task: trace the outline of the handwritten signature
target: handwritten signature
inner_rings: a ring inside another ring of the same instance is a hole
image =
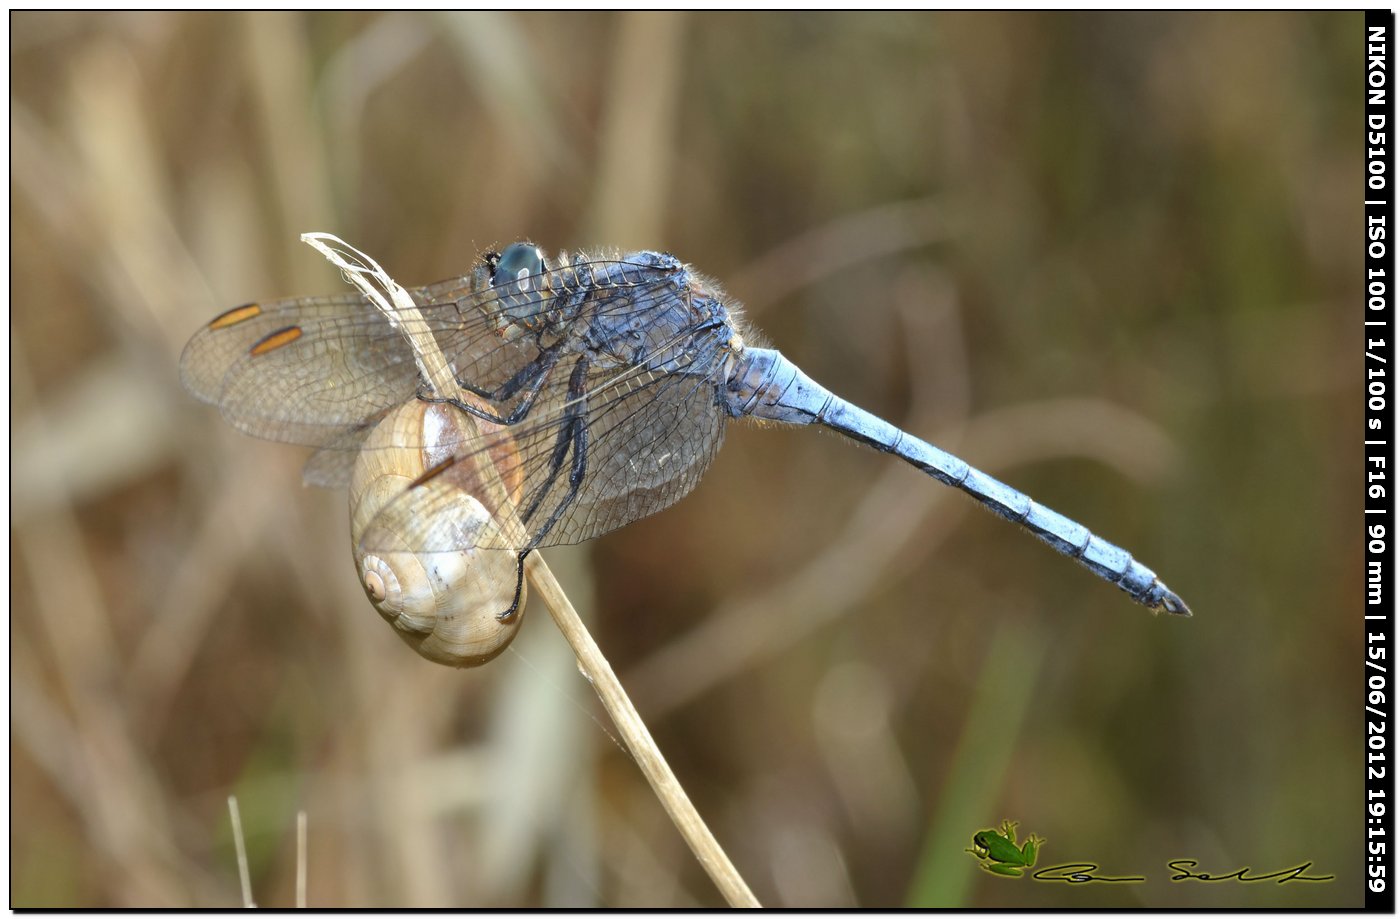
[[[1247,866],[1226,874],[1214,874],[1194,870],[1200,863],[1193,859],[1178,859],[1167,862],[1167,866],[1174,872],[1169,879],[1173,882],[1194,881],[1211,883],[1229,881],[1252,883],[1272,880],[1280,884],[1293,881],[1322,882],[1334,880],[1332,875],[1317,877],[1304,874],[1314,866],[1311,861],[1265,874],[1252,874],[1253,868]],[[1141,883],[1147,880],[1142,876],[1107,876],[1096,874],[1101,869],[1097,863],[1084,862],[1058,865],[1037,870],[1031,875],[1035,880],[1076,884],[1096,882],[1105,883]]]
[[[1293,867],[1262,875],[1251,875],[1252,868],[1246,866],[1228,874],[1216,875],[1188,870],[1197,866],[1199,862],[1193,859],[1181,859],[1167,862],[1168,866],[1176,872],[1170,879],[1174,882],[1185,880],[1195,880],[1205,882],[1236,881],[1246,883],[1274,880],[1280,884],[1295,880],[1300,881],[1318,882],[1334,880],[1336,876],[1312,877],[1302,874],[1314,864],[1309,861]]]
[[[1035,880],[1050,881],[1058,881],[1075,884],[1092,882],[1135,883],[1145,882],[1146,878],[1138,876],[1128,877],[1112,877],[1100,876],[1094,873],[1099,870],[1099,865],[1087,862],[1059,865],[1038,870],[1032,876]]]

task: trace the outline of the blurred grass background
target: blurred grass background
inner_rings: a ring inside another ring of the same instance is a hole
[[[1068,561],[892,460],[810,432],[735,427],[698,492],[673,509],[580,548],[548,554],[696,803],[763,903],[778,906],[1355,906],[1361,903],[1359,656],[1361,21],[1360,14],[868,15],[11,14],[12,751],[11,906],[236,906],[239,895],[225,797],[238,794],[259,904],[292,905],[296,810],[308,810],[312,906],[711,906],[721,903],[608,728],[543,611],[534,611],[514,652],[477,671],[455,672],[417,659],[362,598],[349,558],[343,495],[300,488],[301,450],[243,439],[178,389],[175,361],[188,335],[222,308],[261,297],[341,291],[343,283],[296,235],[331,230],[370,253],[405,284],[461,274],[483,248],[528,237],[548,247],[666,248],[722,281],[772,342],[834,390],[969,459],[1131,550],[1193,604],[1194,620],[1154,619]],[[1071,886],[992,878],[962,848],[1005,817],[1048,839],[1041,865],[1088,859],[1147,884]],[[1165,861],[1186,856],[1219,873],[1312,863],[1332,884],[1170,884]]]

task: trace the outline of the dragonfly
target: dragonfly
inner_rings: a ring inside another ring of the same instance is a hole
[[[414,335],[427,336],[446,360],[447,384],[427,379],[403,319],[375,307],[359,291],[245,304],[220,314],[195,333],[180,359],[183,386],[247,435],[316,447],[304,474],[309,484],[345,484],[356,457],[380,419],[410,399],[445,404],[476,426],[430,445],[442,432],[423,431],[435,462],[378,512],[368,532],[396,532],[399,547],[425,553],[461,551],[464,541],[516,554],[515,600],[497,617],[506,622],[518,612],[526,557],[536,549],[585,541],[667,508],[693,490],[719,449],[729,420],[748,418],[825,428],[902,460],[1042,540],[1153,611],[1190,616],[1189,607],[1148,568],[1117,546],[968,463],[830,392],[775,349],[755,346],[738,306],[711,281],[677,258],[659,251],[551,256],[527,240],[482,255],[466,275],[407,290],[413,301]],[[510,515],[516,526],[466,531],[448,513],[453,487],[468,487],[484,463],[512,487],[487,502],[489,512]]]

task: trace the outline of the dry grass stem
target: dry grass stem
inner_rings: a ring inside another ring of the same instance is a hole
[[[236,798],[230,794],[228,801],[232,833],[235,845],[238,869],[244,908],[257,908],[252,896],[249,868],[245,843],[241,822],[240,813]]]
[[[543,559],[536,553],[530,557],[527,568],[535,595],[541,598],[574,652],[585,676],[591,683],[622,736],[625,744],[694,854],[731,906],[757,908],[761,906],[696,810],[664,758],[608,662]]]
[[[296,908],[305,909],[307,905],[307,813],[303,810],[297,813],[297,850],[296,873]]]

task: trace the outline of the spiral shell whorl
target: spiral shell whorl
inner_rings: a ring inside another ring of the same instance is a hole
[[[390,413],[368,437],[356,462],[350,486],[351,534],[357,574],[371,604],[420,655],[436,662],[461,667],[483,664],[496,656],[511,642],[523,619],[524,593],[521,598],[522,609],[506,623],[496,617],[513,603],[516,577],[515,553],[502,549],[485,550],[469,546],[450,552],[412,552],[401,536],[373,523],[376,513],[442,458],[429,433],[448,443],[463,443],[472,420],[450,405],[413,401]],[[458,490],[453,507],[434,511],[453,514],[458,527],[467,535],[496,524],[477,497]]]

